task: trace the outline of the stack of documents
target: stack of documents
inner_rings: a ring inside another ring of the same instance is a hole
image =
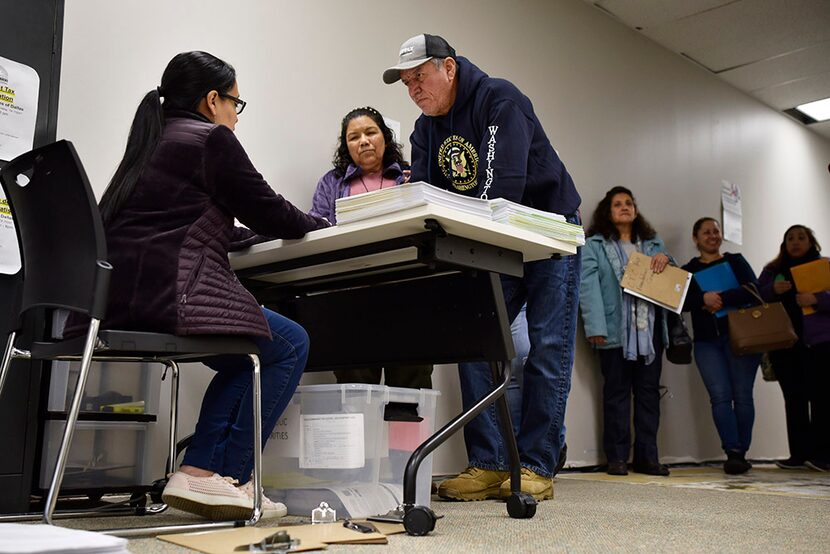
[[[692,275],[684,270],[673,266],[668,266],[659,274],[651,270],[651,257],[635,251],[630,256],[621,283],[624,292],[642,298],[659,306],[677,313],[681,313]]]
[[[415,182],[343,198],[336,199],[335,207],[338,224],[342,225],[424,205],[437,205],[537,233],[548,237],[579,246],[584,245],[585,239],[583,227],[566,222],[563,216],[521,205],[505,199],[486,200],[462,195],[438,188],[423,182]]]
[[[78,553],[91,554],[118,554],[129,553],[126,539],[88,531],[64,528],[50,525],[33,524],[2,523],[0,527],[0,553],[5,554],[27,553],[62,554]]]
[[[582,226],[565,222],[565,216],[532,208],[502,198],[489,200],[492,212],[492,220],[541,234],[545,236],[580,246],[585,244],[584,230]]]
[[[444,206],[466,213],[483,217],[490,218],[491,214],[491,208],[486,200],[465,196],[441,189],[422,182],[414,182],[338,199],[336,201],[335,208],[338,224],[344,224],[428,204]]]

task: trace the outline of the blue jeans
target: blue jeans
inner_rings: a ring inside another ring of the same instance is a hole
[[[206,390],[192,441],[185,454],[183,464],[213,471],[221,475],[237,479],[244,484],[249,480],[253,466],[252,368],[252,362],[245,356],[230,355],[214,358],[205,364],[217,372]],[[271,329],[272,339],[257,337],[253,339],[260,349],[262,404],[262,425],[263,447],[299,383],[308,356],[309,339],[304,329],[293,321],[263,307],[263,312]]]
[[[761,355],[736,356],[731,351],[727,335],[711,341],[694,341],[694,355],[701,375],[710,397],[712,414],[724,451],[738,451],[744,453],[750,448],[754,418],[753,388]]]
[[[513,321],[526,301],[530,348],[523,372],[523,384],[517,442],[522,465],[542,476],[551,476],[559,456],[560,437],[571,380],[574,351],[581,256],[580,249],[575,255],[524,263],[524,277],[500,276],[509,319]],[[495,406],[491,405],[463,428],[469,465],[485,469],[507,470],[509,462],[497,418]],[[459,368],[463,407],[467,409],[493,389],[494,385],[488,363],[462,363]]]
[[[516,356],[511,361],[511,379],[507,391],[507,396],[514,433],[518,436],[521,419],[523,376],[524,365],[529,353],[530,347],[525,303],[511,325],[511,332]],[[563,422],[560,430],[559,443],[560,449],[564,446],[566,429]]]

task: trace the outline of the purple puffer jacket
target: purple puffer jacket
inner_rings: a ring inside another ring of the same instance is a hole
[[[795,293],[791,292],[780,295],[775,294],[773,287],[775,277],[777,272],[766,266],[759,278],[759,286],[762,297],[768,301],[782,301],[802,341],[807,345],[812,346],[823,343],[830,343],[830,290],[814,294],[818,302],[814,307],[817,311],[809,315],[803,315],[800,307],[795,304]],[[829,263],[830,259],[822,258]]]
[[[226,127],[213,124],[199,115],[187,112],[168,113],[160,142],[126,203],[106,229],[109,260],[114,267],[104,328],[166,332],[178,335],[209,334],[232,334],[270,337],[270,330],[256,300],[239,282],[229,265],[228,252],[232,245],[243,246],[252,242],[253,234],[276,238],[300,238],[310,231],[328,226],[324,220],[307,215],[275,192],[255,169],[233,132]],[[234,227],[234,217],[254,231]]]
[[[314,216],[326,218],[331,224],[336,224],[335,205],[336,199],[349,196],[351,181],[359,177],[362,170],[353,164],[349,164],[344,176],[337,176],[334,169],[326,173],[318,182],[313,198],[312,207],[309,213]],[[383,187],[388,180],[396,185],[401,184],[405,178],[398,163],[393,163],[384,170],[382,175],[384,180]]]

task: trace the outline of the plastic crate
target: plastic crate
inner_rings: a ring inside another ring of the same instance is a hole
[[[364,517],[386,512],[397,507],[403,500],[403,475],[405,466],[413,450],[433,433],[437,398],[441,392],[429,389],[410,389],[361,384],[300,386],[270,437],[265,450],[263,480],[266,493],[273,500],[285,503],[291,515],[307,516],[323,500],[338,511],[338,517]],[[432,457],[428,456],[420,466],[417,478],[417,504],[429,506],[432,471]],[[409,414],[420,417],[422,421],[403,421]]]
[[[117,490],[129,490],[133,487],[150,484],[145,471],[147,456],[145,441],[149,423],[80,421],[76,425],[61,488],[61,492],[74,491],[84,492],[98,489]],[[40,480],[40,487],[47,490],[50,485],[66,421],[52,420],[45,422]]]

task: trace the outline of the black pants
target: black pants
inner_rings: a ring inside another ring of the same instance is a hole
[[[799,341],[793,348],[771,352],[770,357],[775,373],[784,397],[788,443],[791,457],[797,460],[809,460],[830,461],[830,343],[824,343],[808,348]]]
[[[634,400],[634,463],[653,462],[658,461],[657,439],[660,411],[660,399],[659,386],[662,367],[662,354],[663,350],[661,326],[659,318],[655,322],[653,339],[656,356],[651,364],[646,364],[643,357],[638,357],[637,361],[629,361],[624,359],[622,348],[599,350],[601,367],[604,378],[603,393],[604,423],[603,446],[608,461],[628,461],[631,443],[631,415],[632,393]]]
[[[421,388],[432,389],[431,377],[433,365],[399,365],[397,366],[390,366],[385,369],[385,385],[392,387],[412,388],[417,389]],[[359,369],[346,369],[334,371],[337,383],[351,383],[380,384],[382,368],[361,368]]]

